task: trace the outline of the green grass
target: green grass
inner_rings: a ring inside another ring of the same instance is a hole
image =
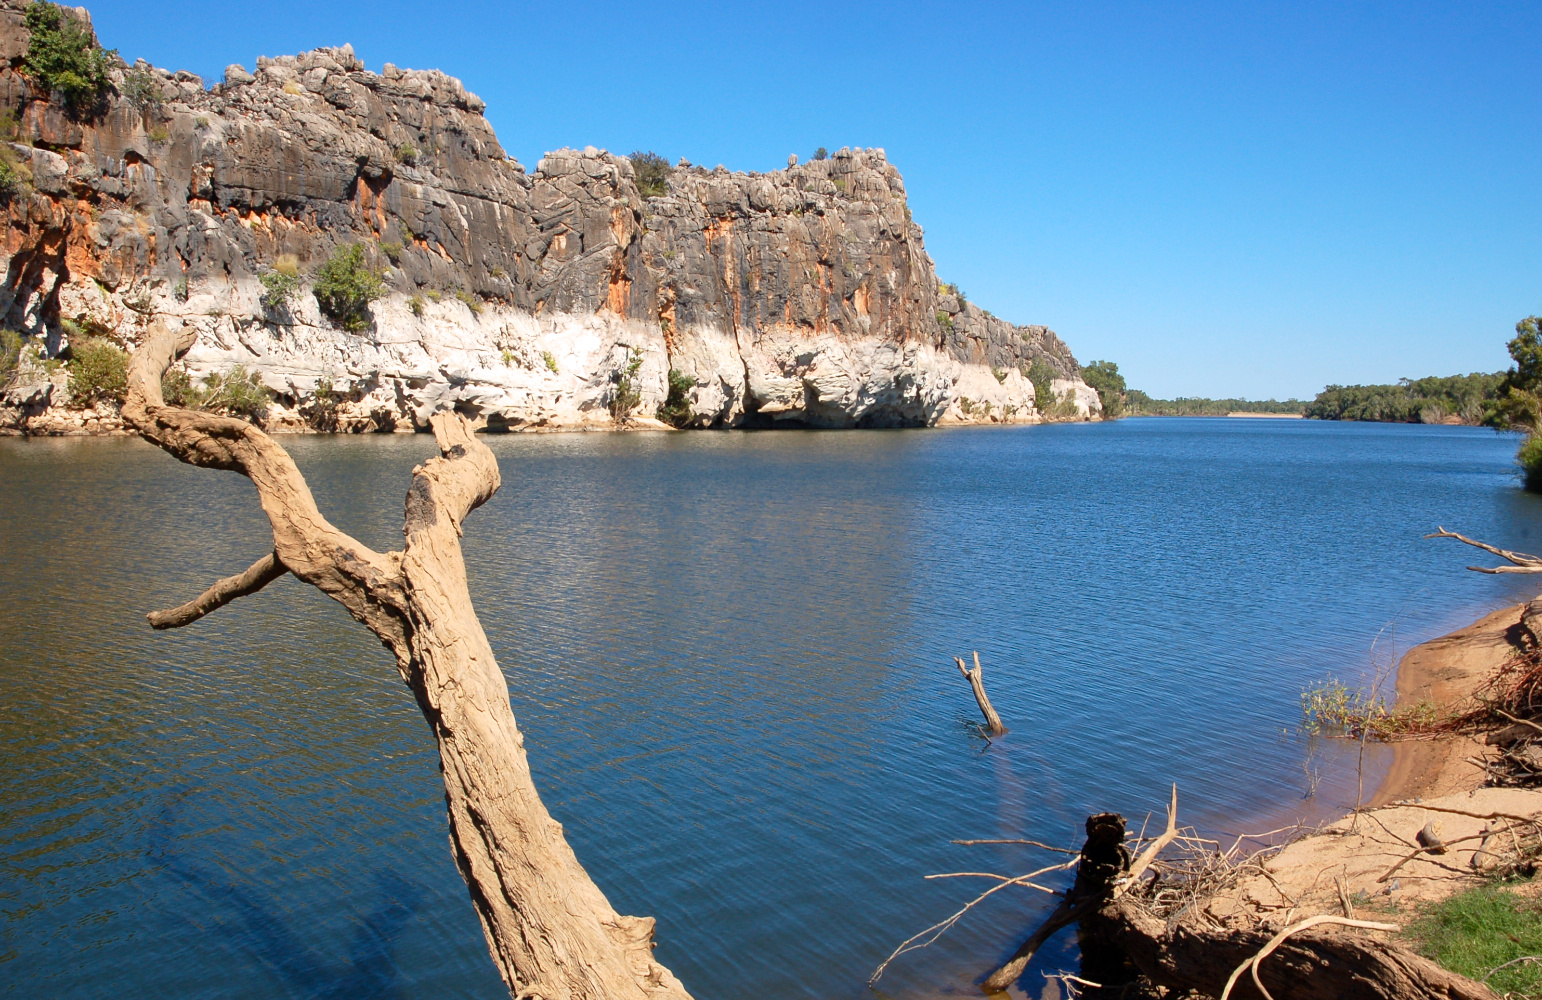
[[[1524,899],[1504,886],[1491,884],[1468,890],[1426,909],[1407,930],[1420,952],[1450,970],[1480,981],[1491,974],[1486,983],[1498,994],[1518,998],[1542,996],[1542,962],[1524,962],[1494,971],[1505,963],[1523,956],[1542,956],[1542,900]]]

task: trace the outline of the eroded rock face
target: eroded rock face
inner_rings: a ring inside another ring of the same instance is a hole
[[[32,177],[8,202],[0,318],[56,358],[82,335],[100,335],[132,348],[152,322],[196,326],[199,340],[184,365],[197,380],[242,364],[278,395],[269,423],[299,427],[322,380],[344,396],[336,421],[345,429],[421,429],[435,409],[456,408],[492,429],[615,427],[612,403],[625,376],[640,396],[630,415],[643,425],[666,398],[671,369],[688,377],[688,425],[892,426],[1039,419],[1026,368],[1042,357],[1092,412],[1097,405],[1066,345],[1045,328],[1014,326],[944,294],[910,213],[901,176],[880,150],[841,150],[828,159],[761,174],[678,165],[663,196],[643,198],[629,160],[592,148],[549,152],[531,173],[503,152],[476,96],[439,71],[366,70],[348,46],[229,67],[217,85],[141,63],[115,71],[116,90],[91,115],[74,117],[22,77],[25,0],[0,0],[0,106],[20,123],[10,152]],[[265,308],[260,278],[288,253],[308,275],[335,250],[355,242],[386,275],[388,294],[373,304],[370,330],[346,333],[324,317],[308,292],[287,307]],[[101,427],[100,414],[70,423],[67,386],[58,380],[47,394],[9,392],[0,404],[0,423],[46,433]],[[160,98],[134,104],[125,74],[152,80]]]

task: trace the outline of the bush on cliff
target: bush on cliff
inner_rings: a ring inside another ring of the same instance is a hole
[[[1058,372],[1041,357],[1034,359],[1031,365],[1023,374],[1035,388],[1035,407],[1042,413],[1047,413],[1057,401],[1051,385],[1059,376]]]
[[[241,365],[235,365],[224,373],[212,373],[207,380],[207,394],[202,408],[222,411],[251,420],[261,420],[266,414],[271,393],[263,384],[259,373],[255,371],[249,372]]]
[[[652,151],[635,151],[628,157],[633,167],[635,180],[640,194],[645,198],[659,197],[668,194],[668,181],[673,169],[664,157]]]
[[[7,203],[25,192],[32,182],[31,170],[25,165],[12,147],[7,142],[0,142],[0,203]]]
[[[108,74],[117,50],[103,50],[97,44],[87,23],[70,10],[48,2],[33,2],[25,11],[25,25],[30,34],[29,47],[23,62],[23,72],[43,89],[60,94],[73,112],[88,111],[104,97],[110,86]]]
[[[347,331],[358,332],[368,329],[373,321],[368,304],[384,295],[385,288],[382,277],[366,264],[363,244],[357,243],[336,249],[317,272],[313,292],[322,312]]]
[[[302,285],[296,257],[291,254],[285,254],[278,258],[273,269],[263,274],[260,280],[265,290],[261,298],[261,302],[266,311],[274,312],[287,309],[299,295]]]
[[[126,395],[128,367],[128,355],[120,348],[104,340],[91,338],[70,346],[68,389],[72,403],[83,406],[103,402],[122,403]]]
[[[168,405],[192,409],[200,408],[206,400],[206,393],[199,388],[185,369],[174,368],[169,370],[162,376],[161,385],[163,399]]]
[[[610,403],[610,409],[613,419],[624,423],[631,413],[641,402],[641,393],[635,382],[643,360],[640,352],[633,350],[625,368],[618,370],[613,377],[616,384]]]
[[[1118,371],[1116,363],[1105,361],[1093,361],[1082,368],[1082,377],[1084,382],[1097,391],[1102,408],[1104,419],[1116,419],[1123,415],[1126,380]]]
[[[686,427],[693,415],[688,393],[695,385],[695,379],[672,368],[668,373],[668,393],[666,399],[658,408],[657,419],[678,428]]]

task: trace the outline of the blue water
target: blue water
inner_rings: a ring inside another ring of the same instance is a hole
[[[465,527],[472,595],[506,674],[542,795],[619,911],[659,917],[659,955],[701,1000],[862,997],[869,972],[903,939],[942,918],[989,883],[920,877],[961,870],[1019,873],[1044,862],[1030,849],[953,847],[951,838],[1030,837],[1073,846],[1086,813],[1113,808],[1141,820],[1177,781],[1184,820],[1219,833],[1282,816],[1329,814],[1356,798],[1355,755],[1297,737],[1300,689],[1331,674],[1358,683],[1403,650],[1530,591],[1524,580],[1465,572],[1482,554],[1420,536],[1440,524],[1510,547],[1542,549],[1542,501],[1519,491],[1510,470],[1516,439],[1480,429],[1258,420],[1142,419],[1106,424],[938,431],[492,437],[506,485]],[[251,562],[269,543],[251,485],[235,476],[187,468],[136,440],[0,441],[0,993],[23,998],[495,998],[503,994],[447,847],[434,746],[386,652],[334,604],[289,578],[180,632],[152,633],[140,618]],[[370,546],[397,547],[409,469],[433,448],[426,437],[289,439],[324,512]],[[897,999],[965,992],[1053,901],[1026,890],[999,893],[930,949],[900,958],[879,985]],[[1010,734],[987,744],[951,656],[975,649]],[[1075,968],[1071,942],[1058,941],[1024,980],[1037,997],[1040,969]],[[1368,786],[1386,762],[1373,752]]]

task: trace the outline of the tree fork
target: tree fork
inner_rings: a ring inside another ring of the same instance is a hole
[[[133,356],[123,417],[141,436],[187,464],[237,472],[252,480],[273,531],[273,551],[243,573],[220,581],[190,603],[148,616],[156,628],[182,627],[288,572],[338,601],[390,649],[438,743],[454,859],[469,889],[498,971],[516,1000],[691,1000],[683,985],[652,957],[654,920],[617,914],[586,872],[542,802],[533,781],[504,680],[470,601],[460,543],[462,520],[494,494],[501,484],[496,459],[459,415],[438,413],[429,421],[441,453],[415,469],[406,498],[403,551],[377,553],[331,525],[319,512],[304,478],[283,448],[249,422],[166,405],[159,382],[168,366],[194,343],[195,330],[173,331],[157,320]]]

